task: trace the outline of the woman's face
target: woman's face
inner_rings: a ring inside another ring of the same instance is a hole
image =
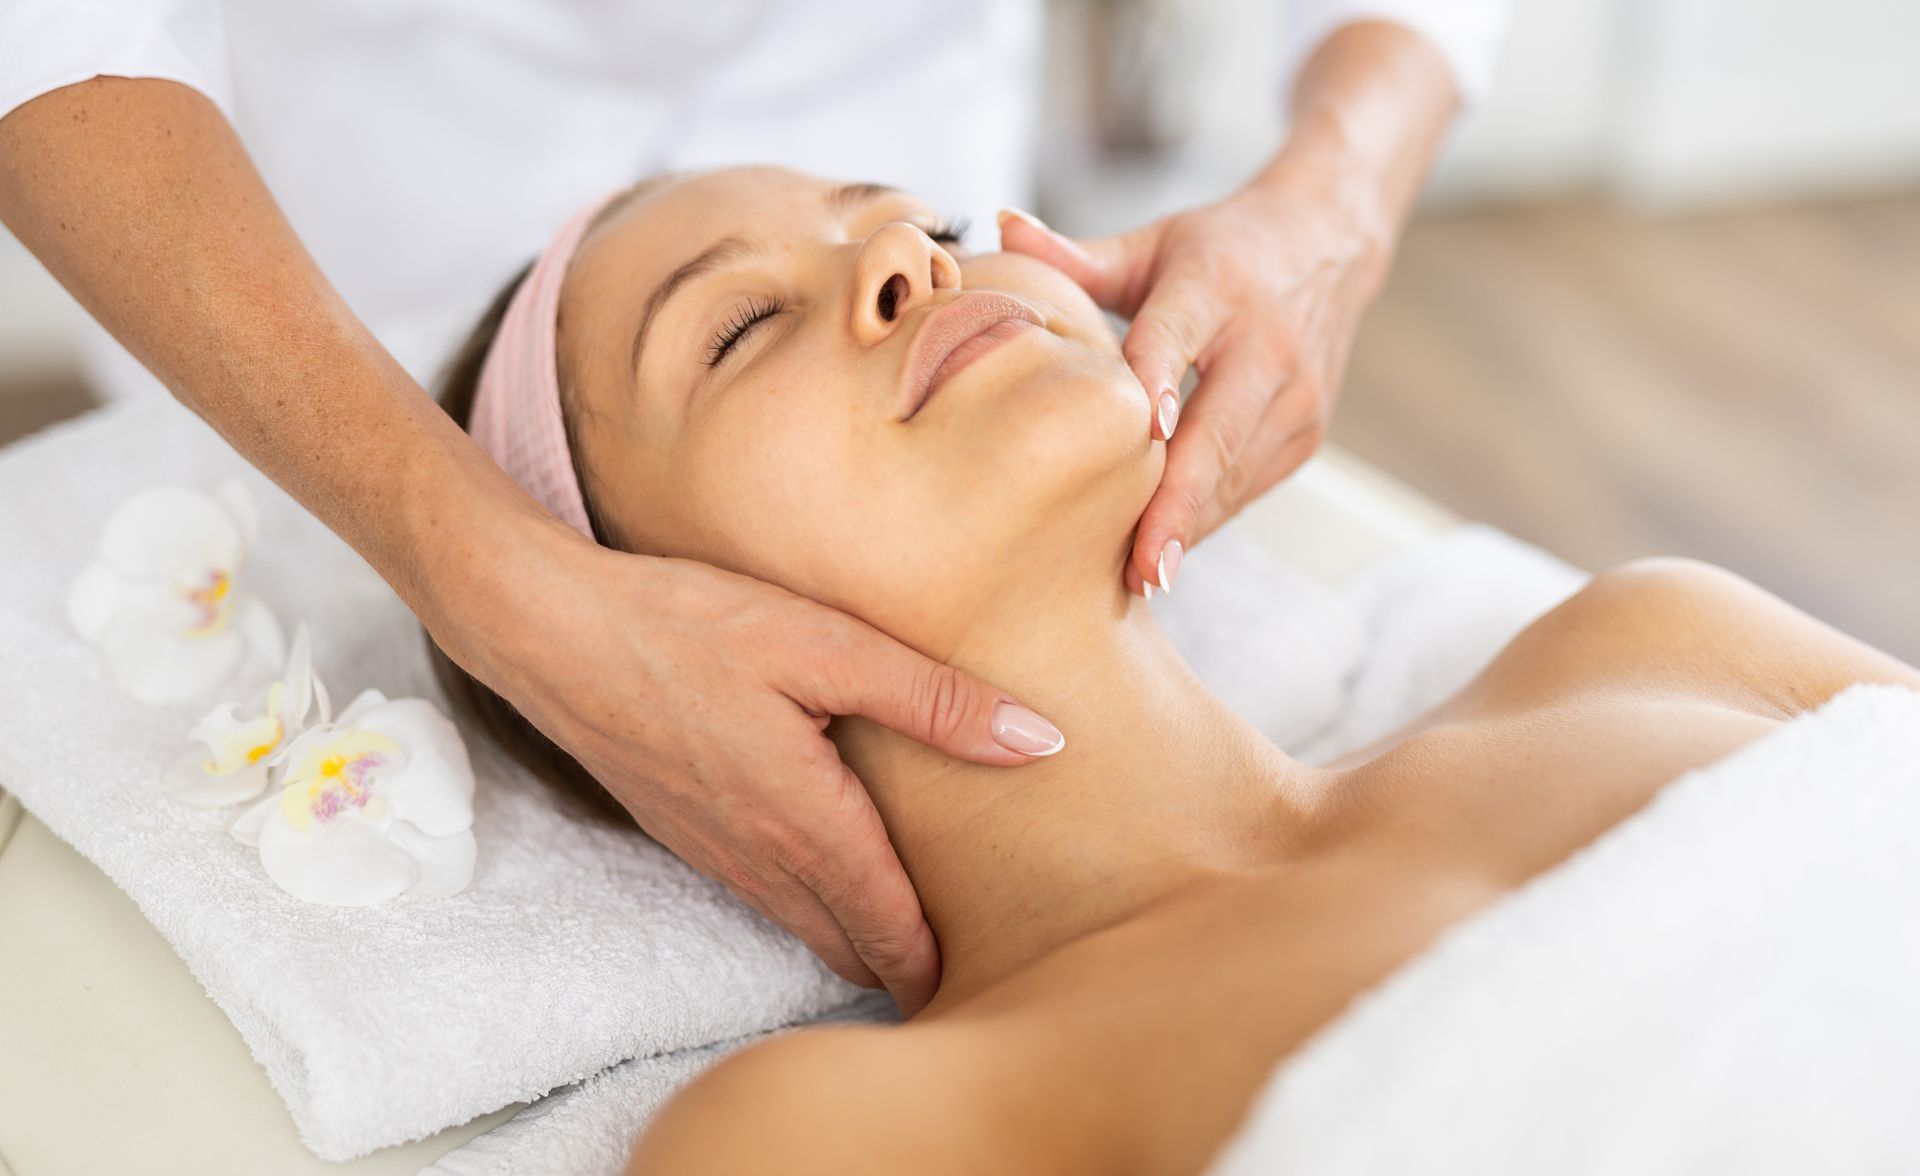
[[[573,259],[561,305],[560,357],[590,492],[618,539],[635,551],[692,558],[755,576],[848,611],[936,654],[972,610],[1039,577],[1117,576],[1128,538],[1159,477],[1164,448],[1150,441],[1149,401],[1124,362],[1110,325],[1082,290],[1058,270],[1024,255],[968,253],[946,238],[936,212],[909,194],[872,185],[846,185],[778,168],[738,168],[695,174],[650,188],[598,225]],[[971,339],[952,354],[924,403],[918,393],[956,339]]]

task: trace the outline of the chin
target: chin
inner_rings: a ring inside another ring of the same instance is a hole
[[[969,430],[964,457],[975,495],[983,492],[1017,517],[1038,511],[1079,515],[1088,506],[1096,518],[1131,510],[1124,521],[1130,529],[1158,483],[1164,460],[1164,446],[1151,439],[1151,413],[1139,383],[1122,364],[1115,370],[1051,371],[1023,381],[981,409],[990,414],[990,425]]]

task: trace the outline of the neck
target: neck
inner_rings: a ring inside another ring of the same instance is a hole
[[[971,620],[950,650],[949,662],[994,683],[1049,717],[1067,737],[1057,755],[1013,769],[960,762],[862,719],[837,719],[834,733],[844,756],[871,793],[940,944],[944,973],[935,1006],[945,1007],[982,990],[1048,952],[1207,880],[1281,859],[1302,829],[1318,774],[1289,759],[1201,685],[1154,623],[1145,603],[1121,589],[1117,565],[1096,591],[1056,589],[994,594],[1023,601],[1017,616],[1003,607]]]

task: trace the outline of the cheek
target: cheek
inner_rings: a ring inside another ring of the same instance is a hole
[[[861,411],[851,388],[811,389],[796,383],[769,381],[728,389],[729,402],[714,406],[683,437],[675,459],[677,491],[685,504],[677,554],[726,567],[873,620],[875,599],[916,590],[907,570],[926,566],[925,552],[914,549],[915,520],[926,518],[927,500],[911,488],[892,422]]]

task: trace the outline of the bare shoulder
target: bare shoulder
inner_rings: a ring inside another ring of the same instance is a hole
[[[850,1174],[976,1170],[979,1157],[954,1154],[966,1141],[947,1138],[942,1126],[967,1119],[955,1105],[963,1078],[932,1028],[838,1026],[801,1030],[727,1056],[682,1090],[656,1117],[636,1145],[627,1168],[630,1176],[778,1173]]]
[[[1717,684],[1755,696],[1788,715],[1817,705],[1856,682],[1890,683],[1920,689],[1920,671],[1820,621],[1729,570],[1691,559],[1658,558],[1633,561],[1604,572],[1517,638],[1501,660],[1516,663],[1490,671],[1490,678],[1540,669],[1539,661],[1572,667],[1584,677],[1615,676],[1639,686],[1655,685],[1663,676],[1690,689],[1710,690]]]

